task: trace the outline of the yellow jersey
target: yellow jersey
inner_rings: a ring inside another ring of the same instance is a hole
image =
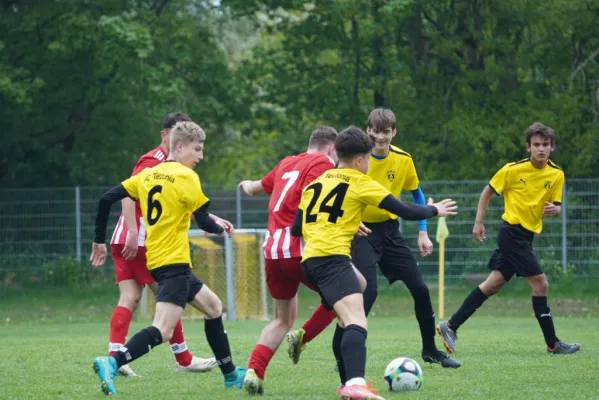
[[[305,243],[302,262],[308,258],[335,255],[344,255],[350,257],[350,250],[351,242],[358,230],[364,209],[368,205],[375,207],[379,205],[386,196],[390,195],[389,191],[370,177],[354,169],[341,168],[327,171],[305,188],[304,188],[299,206],[303,213],[302,228],[302,233]]]
[[[400,194],[402,190],[412,191],[417,189],[419,185],[419,181],[413,161],[410,154],[395,146],[391,145],[388,155],[383,159],[379,159],[371,155],[369,164],[368,175],[388,190],[395,198],[399,198]],[[367,206],[362,217],[364,222],[376,223],[398,218],[397,216],[385,210],[372,206]]]
[[[489,184],[492,190],[498,195],[504,194],[504,205],[505,209],[502,219],[510,224],[519,224],[526,229],[537,234],[541,233],[543,226],[542,222],[544,203],[547,202],[561,205],[562,197],[562,192],[565,176],[561,168],[549,160],[547,166],[542,169],[536,169],[528,158],[520,161],[506,164],[494,175]]]
[[[146,246],[147,269],[151,270],[159,267],[186,264],[191,267],[190,247],[188,237],[192,213],[209,201],[202,191],[199,176],[191,169],[177,162],[171,162],[167,161],[152,168],[146,169],[121,183],[131,197],[139,201],[147,231]]]

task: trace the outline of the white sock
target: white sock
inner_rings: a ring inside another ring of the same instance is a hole
[[[365,386],[366,384],[366,382],[364,378],[352,378],[346,382],[345,386]]]

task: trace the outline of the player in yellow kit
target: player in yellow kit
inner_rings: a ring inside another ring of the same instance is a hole
[[[127,196],[139,201],[147,230],[146,248],[147,268],[158,285],[155,316],[152,325],[138,332],[113,356],[95,358],[93,366],[101,382],[102,391],[108,395],[115,395],[114,379],[119,368],[146,354],[154,347],[170,339],[176,324],[182,315],[185,305],[189,303],[206,315],[205,324],[206,337],[224,377],[225,387],[241,388],[246,370],[233,364],[228,340],[222,321],[222,304],[219,298],[191,272],[191,264],[188,234],[192,214],[200,228],[210,233],[221,234],[225,232],[225,225],[207,212],[210,201],[203,193],[198,175],[191,169],[203,159],[205,133],[198,125],[190,121],[176,123],[170,134],[170,151],[167,161],[129,178],[103,195],[99,203],[96,219],[95,238],[90,259],[93,265],[102,265],[106,256],[106,227],[111,205]],[[227,226],[229,235],[233,231]]]
[[[441,321],[437,327],[448,351],[454,354],[458,328],[492,295],[498,292],[514,275],[526,278],[532,290],[532,304],[534,312],[543,333],[548,352],[554,354],[568,354],[576,352],[582,347],[578,344],[568,344],[557,338],[551,313],[547,303],[548,281],[536,257],[532,246],[534,237],[542,232],[543,217],[556,217],[561,212],[562,192],[565,176],[563,170],[551,161],[549,157],[555,146],[555,135],[552,129],[540,123],[536,122],[526,130],[527,150],[530,154],[530,158],[506,164],[493,177],[480,196],[473,232],[474,239],[482,243],[485,238],[484,215],[493,194],[503,195],[505,212],[502,217],[503,222],[499,229],[497,240],[497,248],[491,256],[488,266],[491,271],[487,279],[471,292],[457,311],[448,321]]]
[[[340,133],[335,144],[340,168],[327,171],[303,190],[302,197],[292,229],[293,236],[303,235],[305,243],[302,262],[306,278],[316,285],[325,307],[334,309],[344,333],[333,341],[333,349],[338,363],[342,386],[337,394],[345,398],[360,399],[381,399],[365,381],[366,345],[367,325],[362,293],[365,286],[365,280],[350,262],[351,243],[358,230],[364,210],[368,205],[381,208],[407,219],[421,219],[456,214],[456,203],[448,199],[429,206],[402,203],[380,184],[367,175],[372,140],[357,127],[349,127]]]

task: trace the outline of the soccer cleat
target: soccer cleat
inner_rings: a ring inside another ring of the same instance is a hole
[[[102,356],[104,357],[97,357],[94,361],[92,366],[95,372],[98,376],[101,382],[101,389],[104,394],[109,395],[116,395],[116,390],[114,384],[114,379],[117,373],[117,367],[116,360],[112,357]]]
[[[217,363],[214,357],[206,359],[193,356],[192,361],[188,366],[182,366],[178,364],[176,370],[178,372],[206,372],[210,371],[216,367]]]
[[[381,400],[385,399],[381,396],[376,394],[376,389],[372,388],[372,382],[369,382],[368,385],[360,385],[342,386],[338,389],[337,393],[342,399],[347,400],[363,400],[368,399]]]
[[[305,334],[305,330],[301,328],[294,331],[290,331],[286,336],[288,344],[288,354],[294,364],[298,363],[302,352],[306,346],[303,342],[303,338]]]
[[[230,373],[224,375],[224,380],[225,388],[234,388],[241,389],[243,385],[246,372],[247,368],[243,367],[236,367],[235,370]]]
[[[438,332],[442,338],[444,345],[450,354],[455,354],[455,343],[457,339],[457,334],[451,329],[446,321],[441,321],[436,328]]]
[[[264,393],[263,384],[263,380],[258,377],[253,369],[248,369],[245,375],[243,383],[243,388],[247,391],[249,395],[263,395]]]
[[[422,356],[423,360],[428,363],[436,363],[440,364],[443,368],[459,368],[461,365],[460,361],[453,359],[449,358],[445,353],[436,349],[430,350],[422,350]]]
[[[123,365],[118,369],[117,374],[118,376],[129,377],[141,377],[134,372],[129,365]]]
[[[549,354],[572,354],[580,350],[581,349],[581,345],[576,343],[577,344],[569,344],[562,341],[557,341],[559,342],[556,342],[553,348],[546,347]]]

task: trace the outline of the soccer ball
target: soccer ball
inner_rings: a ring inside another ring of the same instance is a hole
[[[423,374],[421,369],[417,362],[409,358],[401,357],[391,361],[385,369],[384,378],[388,385],[390,390],[395,392],[414,391],[418,390],[422,386],[423,380]]]

